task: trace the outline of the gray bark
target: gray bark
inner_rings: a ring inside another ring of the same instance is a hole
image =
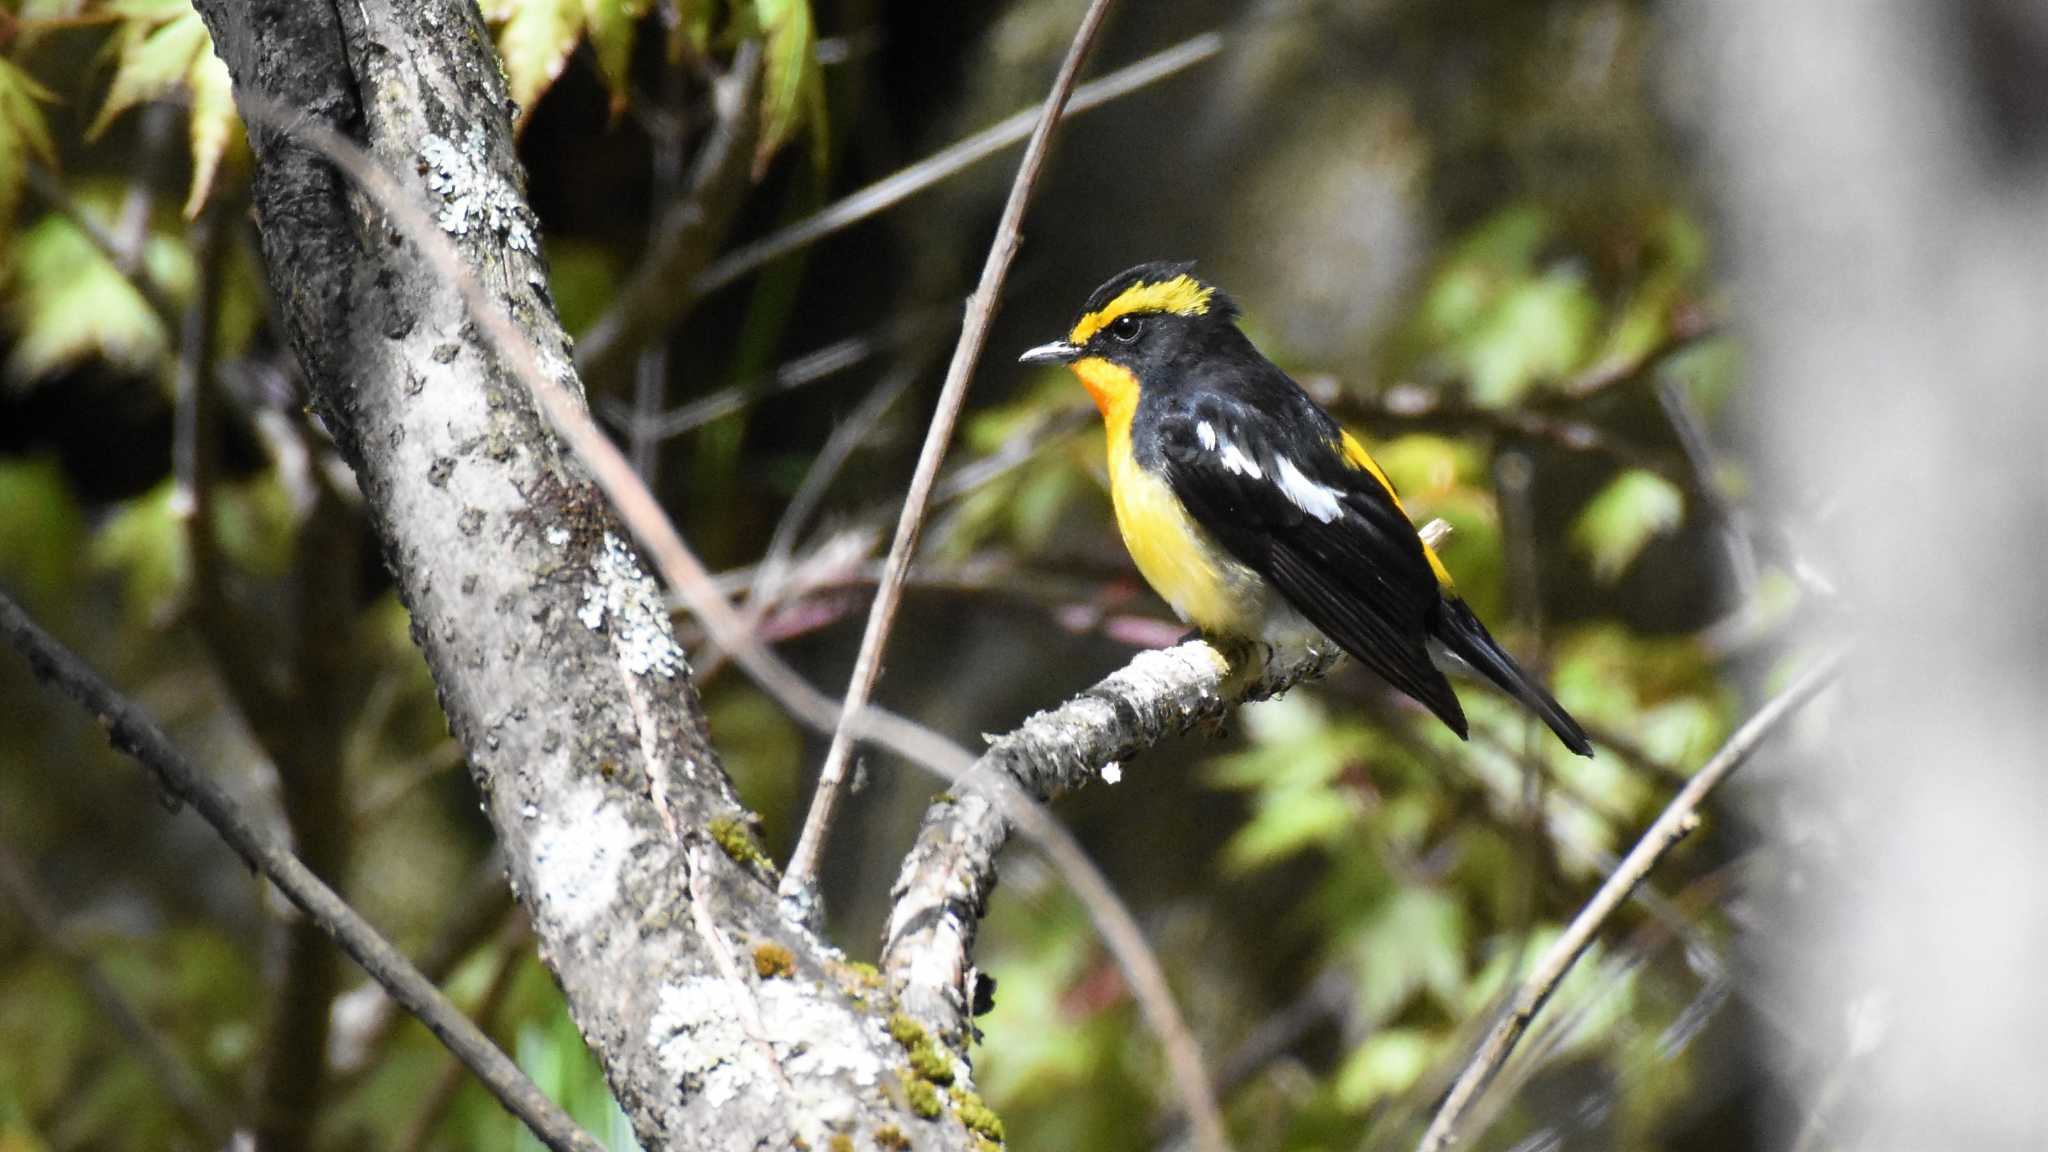
[[[1167,650],[1147,652],[1062,706],[1033,716],[1021,727],[997,740],[947,794],[933,804],[895,885],[882,962],[889,989],[907,1012],[957,1052],[967,1050],[977,979],[971,955],[979,921],[997,879],[996,859],[1013,830],[1001,801],[1005,786],[1045,802],[1100,776],[1103,770],[1167,738],[1221,719],[1239,703],[1268,698],[1328,670],[1338,658],[1334,652],[1294,650],[1256,663],[1257,671],[1233,671],[1232,662],[1209,644],[1195,640]]]
[[[253,92],[357,139],[386,169],[417,189],[481,282],[570,381],[568,341],[554,313],[514,151],[503,79],[477,8],[456,0],[199,0],[252,120],[254,196],[271,284],[318,410],[354,470],[455,734],[465,748],[514,885],[577,1022],[648,1149],[825,1148],[835,1132],[865,1139],[884,1124],[903,1128],[925,1149],[967,1148],[974,1139],[948,1107],[935,1121],[915,1117],[905,1103],[904,1053],[885,1029],[886,1009],[831,949],[778,915],[772,880],[742,847],[747,818],[722,771],[660,596],[596,489],[557,443],[523,387],[498,370],[458,297],[321,158],[262,121]],[[787,949],[791,974],[758,980],[749,953]]]

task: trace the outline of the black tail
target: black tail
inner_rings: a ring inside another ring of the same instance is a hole
[[[1574,719],[1500,646],[1461,599],[1446,595],[1438,614],[1434,634],[1444,645],[1504,691],[1521,702],[1543,720],[1566,747],[1580,756],[1593,756],[1593,748],[1587,736]]]

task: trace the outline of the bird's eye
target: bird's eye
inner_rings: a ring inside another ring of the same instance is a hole
[[[1128,342],[1134,341],[1141,332],[1143,322],[1135,315],[1125,315],[1117,318],[1110,324],[1109,329],[1112,336],[1119,341]]]

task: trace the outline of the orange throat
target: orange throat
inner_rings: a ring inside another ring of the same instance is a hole
[[[1091,356],[1075,361],[1070,368],[1088,391],[1105,420],[1113,436],[1122,431],[1126,434],[1138,398],[1139,386],[1137,379],[1130,371],[1099,357]]]

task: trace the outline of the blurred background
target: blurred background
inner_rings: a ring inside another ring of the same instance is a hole
[[[2042,503],[2048,492],[2048,9],[2036,1],[1190,0],[1120,6],[1088,72],[1150,69],[1062,129],[943,481],[878,699],[964,740],[1007,729],[1183,631],[1138,580],[1114,534],[1095,413],[1069,376],[1013,365],[1021,348],[1058,336],[1094,285],[1141,259],[1188,258],[1240,300],[1253,338],[1370,442],[1416,516],[1453,525],[1444,557],[1472,603],[1596,736],[1597,759],[1572,758],[1497,696],[1469,689],[1467,745],[1354,669],[1238,715],[1229,731],[1161,747],[1057,808],[1134,907],[1167,966],[1246,1150],[1410,1148],[1505,992],[1694,769],[1821,651],[1850,643],[1848,684],[1795,716],[1579,962],[1469,1126],[1472,1148],[2042,1148],[2048,877]],[[0,13],[0,584],[139,699],[501,1040],[539,1082],[620,1149],[631,1141],[526,934],[348,474],[305,403],[268,299],[246,199],[249,159],[203,25],[178,0],[12,0]],[[940,150],[1040,101],[1085,5],[794,0],[485,0],[513,90],[557,305],[581,346],[591,403],[766,635],[816,682],[836,692],[1017,152],[951,165]],[[261,1112],[286,1148],[506,1148],[531,1139],[226,852],[9,656],[0,671],[0,1150],[208,1148]],[[1009,856],[977,959],[999,984],[976,1075],[1019,1150],[1171,1148],[1184,1138],[1160,1054],[1079,905],[1023,851]],[[778,858],[788,855],[822,749],[679,620],[728,766]],[[936,783],[871,757],[826,863],[831,938],[858,959],[874,955],[892,878]],[[650,268],[657,220],[687,198],[719,116],[711,86],[754,37],[767,60],[726,197],[695,258]],[[763,263],[744,247],[906,170],[929,179],[878,213]],[[662,324],[621,338],[621,291],[647,275]]]

